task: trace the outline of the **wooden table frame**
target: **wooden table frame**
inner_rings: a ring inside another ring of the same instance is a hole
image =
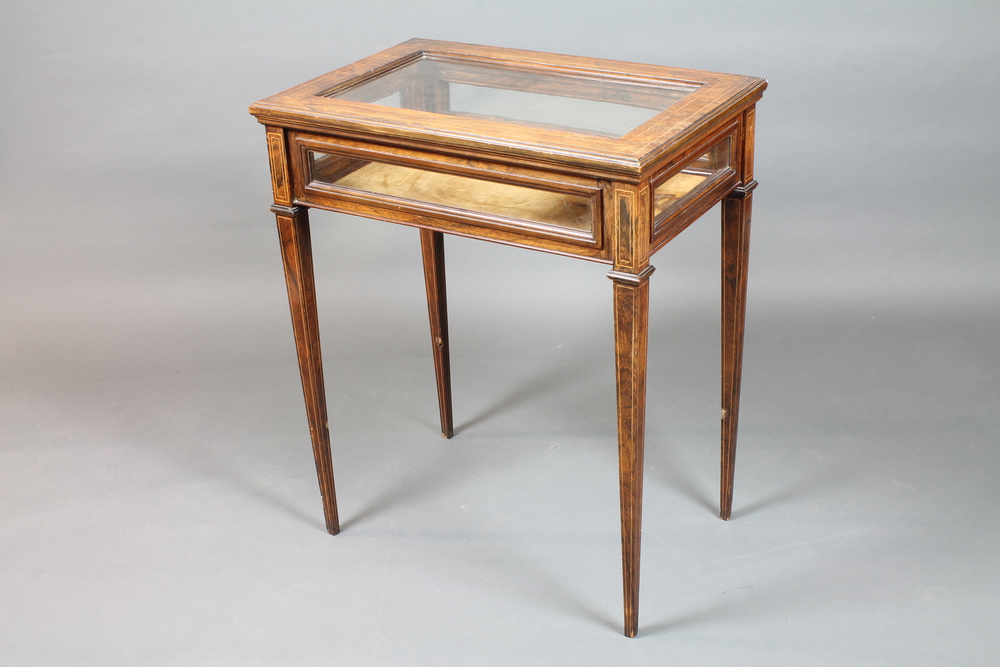
[[[419,227],[442,433],[451,438],[453,429],[443,235],[450,233],[608,263],[613,287],[625,631],[630,638],[637,633],[643,466],[650,256],[714,205],[722,201],[722,281],[721,518],[730,518],[739,409],[752,194],[755,106],[766,86],[764,79],[585,58],[414,39],[252,105],[250,110],[266,128],[276,215],[308,419],[327,528],[331,534],[339,533],[307,208],[315,207]],[[631,104],[645,105],[641,86],[666,82],[686,95],[649,121],[619,137],[448,115],[447,87],[426,85],[415,108],[380,107],[336,95],[359,82],[390,81],[402,66],[424,56],[487,66],[494,86],[509,86],[498,79],[535,71],[548,74],[568,97],[595,97],[587,88],[626,80]],[[317,181],[310,165],[311,150],[351,160],[373,159],[385,164],[561,192],[590,202],[594,222],[584,231],[511,220],[488,212],[468,213],[430,202],[414,202],[375,192],[358,192]],[[656,189],[714,146],[724,146],[726,163],[703,186],[688,193],[675,210],[654,220]]]

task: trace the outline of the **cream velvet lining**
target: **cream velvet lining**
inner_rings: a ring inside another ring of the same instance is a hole
[[[558,193],[460,176],[380,163],[369,163],[336,181],[336,185],[376,193],[474,211],[586,231],[593,230],[591,206],[587,197]]]
[[[660,217],[662,213],[674,203],[694,189],[708,178],[708,174],[694,174],[681,172],[673,176],[654,190],[654,220]]]

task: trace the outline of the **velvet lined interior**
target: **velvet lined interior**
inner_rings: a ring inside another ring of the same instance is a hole
[[[593,231],[593,215],[589,198],[514,185],[373,162],[368,163],[336,180],[335,184],[344,187],[462,209],[585,231]]]

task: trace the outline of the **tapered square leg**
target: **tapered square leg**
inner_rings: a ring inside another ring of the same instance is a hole
[[[453,437],[453,424],[449,345],[443,233],[431,230],[421,229],[420,234],[434,362],[442,435],[446,438]]]
[[[624,632],[629,638],[636,635],[638,626],[639,579],[643,477],[645,404],[648,328],[648,277],[652,267],[638,276],[616,272],[609,274],[614,282],[614,301],[619,463],[624,603]]]
[[[340,529],[337,509],[321,354],[309,225],[307,209],[297,206],[289,207],[276,205],[271,208],[276,214],[298,359],[304,394],[307,414],[327,529],[330,534],[337,534]]]
[[[722,329],[721,464],[721,484],[720,515],[723,520],[730,519],[732,508],[744,338],[752,193],[742,189],[723,200],[722,213]]]

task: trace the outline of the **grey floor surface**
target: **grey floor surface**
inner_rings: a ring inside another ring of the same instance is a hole
[[[1000,75],[999,8],[993,3],[871,2],[624,3],[613,12],[602,2],[424,2],[27,2],[0,5],[0,657],[0,665],[425,665],[1000,666],[1000,446],[1000,283],[997,279]],[[640,631],[636,640],[623,638],[610,283],[600,265],[448,237],[447,248],[457,434],[440,438],[416,231],[322,212],[313,217],[329,408],[343,530],[336,538],[324,532],[270,204],[263,136],[245,106],[262,97],[415,35],[761,75],[772,82],[761,106],[742,414],[733,521],[717,519],[719,400],[718,210],[711,212],[653,259]]]
[[[653,297],[640,635],[635,641],[622,638],[609,285],[600,267],[464,241],[450,243],[457,435],[450,441],[439,436],[415,231],[400,228],[379,245],[398,256],[377,305],[364,278],[345,270],[320,272],[327,354],[330,413],[344,530],[337,538],[325,534],[280,285],[264,287],[258,322],[241,321],[220,307],[234,295],[212,294],[222,313],[203,303],[200,321],[169,295],[118,294],[131,320],[106,321],[61,352],[91,365],[63,379],[23,377],[3,391],[1,562],[3,650],[17,664],[190,664],[499,665],[584,664],[993,665],[1000,651],[996,555],[1000,544],[995,360],[983,357],[998,329],[997,314],[951,303],[923,309],[758,303],[750,316],[734,520],[717,519],[717,298],[669,288],[670,269],[658,271]],[[318,217],[317,257],[339,265],[334,239],[363,245],[364,222]],[[187,313],[188,329],[180,333],[160,326],[171,311]],[[49,332],[72,326],[72,297],[63,321],[46,321]],[[561,278],[539,287],[528,276],[544,269]],[[268,341],[264,350],[238,331],[249,326]],[[213,366],[210,349],[229,357]],[[517,295],[534,290],[528,309]],[[145,362],[118,358],[148,352]]]

